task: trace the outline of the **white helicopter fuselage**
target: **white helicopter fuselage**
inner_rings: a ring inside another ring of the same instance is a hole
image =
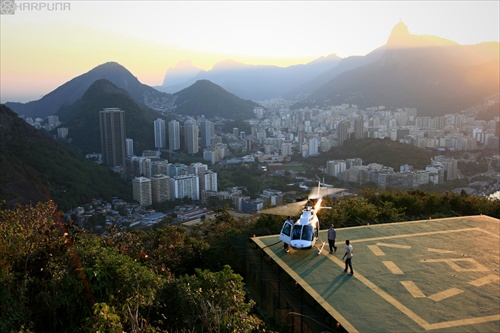
[[[321,191],[321,183],[319,182],[316,194],[311,194],[308,199],[318,199],[314,205],[315,206],[307,206],[303,207],[300,218],[295,222],[289,218],[284,223],[280,232],[279,239],[290,246],[295,249],[310,249],[314,247],[319,239],[319,233],[320,223],[317,214],[320,209],[329,209],[332,207],[323,207],[321,206],[324,194]],[[318,249],[318,254],[320,254],[326,244],[321,240]],[[288,250],[286,246],[284,248]]]
[[[316,242],[318,227],[318,219],[311,207],[307,207],[303,211],[298,221],[293,226],[290,245],[294,248],[299,249],[308,249],[312,247]]]
[[[319,226],[319,221],[313,207],[307,206],[303,210],[299,219],[295,222],[288,220],[284,222],[279,239],[288,244],[293,248],[298,249],[311,249],[315,244],[318,236]]]

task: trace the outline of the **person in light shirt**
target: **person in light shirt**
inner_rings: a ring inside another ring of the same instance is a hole
[[[345,266],[344,273],[346,273],[349,267],[350,271],[349,275],[353,275],[352,260],[353,252],[353,248],[351,244],[350,246],[350,241],[348,240],[345,241],[346,245],[346,251],[342,259],[344,260],[345,257]]]

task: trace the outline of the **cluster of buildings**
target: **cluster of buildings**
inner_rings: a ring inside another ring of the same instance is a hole
[[[178,199],[184,199],[188,198],[201,203],[202,206],[206,206],[209,201],[213,198],[220,202],[225,202],[232,208],[239,211],[250,213],[256,212],[271,206],[281,205],[283,201],[283,195],[281,191],[270,189],[265,189],[259,197],[254,199],[244,194],[241,188],[237,187],[223,191],[218,191],[217,184],[217,173],[208,169],[208,165],[200,163],[193,163],[189,165],[181,164],[170,164],[163,160],[164,169],[164,173],[154,173],[150,176],[137,176],[132,179],[133,195],[134,200],[138,202],[145,207],[149,206],[154,203],[161,203]],[[197,206],[197,209],[184,213],[188,217],[199,214],[203,215],[207,212]],[[152,160],[147,158],[143,162]],[[162,162],[158,160],[155,162]]]
[[[255,112],[256,118],[250,121],[251,127],[251,133],[245,137],[247,148],[253,151],[260,149],[267,153],[272,153],[284,156],[298,154],[303,157],[313,156],[337,146],[342,146],[347,139],[371,138],[390,139],[422,148],[441,149],[456,151],[468,151],[483,147],[498,149],[500,132],[500,116],[490,121],[478,120],[471,114],[450,114],[434,117],[418,117],[416,108],[400,108],[393,110],[386,110],[384,106],[368,108],[362,111],[354,105],[346,104],[334,106],[327,108],[305,108],[298,110],[292,110],[289,103],[283,100],[275,99],[260,104],[266,106],[267,110],[257,108]]]
[[[254,118],[248,122],[250,126],[250,134],[235,128],[232,133],[215,133],[215,123],[201,116],[197,119],[187,118],[182,124],[175,119],[167,122],[160,117],[153,122],[155,149],[173,151],[181,149],[190,154],[202,153],[203,159],[213,165],[227,158],[229,151],[237,151],[243,154],[262,153],[266,155],[287,156],[299,155],[305,158],[325,152],[336,146],[342,146],[346,140],[354,138],[386,138],[424,148],[466,151],[484,147],[498,148],[500,132],[500,117],[490,121],[476,120],[472,115],[458,114],[451,114],[435,117],[418,117],[416,108],[399,108],[395,110],[387,110],[382,106],[360,110],[354,105],[345,104],[324,108],[306,108],[298,110],[291,110],[289,102],[282,100],[273,100],[261,103],[267,108],[259,107],[254,109]],[[124,110],[109,108],[100,111],[101,141],[103,163],[111,167],[120,167],[123,173],[133,174],[125,168],[132,163],[131,159],[135,156],[133,140],[125,137]],[[64,136],[64,128],[59,128]]]
[[[33,119],[32,117],[27,117],[25,120],[26,122],[37,129],[43,129],[47,131],[50,131],[58,127],[61,123],[59,119],[59,116],[54,115],[50,115],[45,119],[41,118],[37,118]],[[66,128],[60,131],[63,135],[65,131],[67,136],[67,128]],[[58,133],[59,135],[59,131],[58,129]]]
[[[132,159],[137,168],[132,168],[138,173],[143,171],[146,172],[138,176],[134,176],[132,180],[133,192],[133,198],[144,206],[148,206],[154,203],[161,203],[178,199],[188,198],[196,201],[200,200],[202,191],[213,191],[217,192],[217,173],[209,170],[207,164],[197,163],[193,163],[189,166],[182,164],[170,164],[166,160],[141,157]]]
[[[267,156],[267,161],[276,162],[285,161],[295,154],[305,158],[325,152],[336,146],[342,146],[346,140],[353,138],[388,138],[420,147],[461,151],[474,150],[477,146],[499,148],[500,116],[491,121],[477,120],[472,115],[460,114],[451,114],[435,117],[418,117],[415,108],[402,108],[387,110],[382,106],[360,110],[354,105],[346,104],[322,108],[291,109],[291,103],[279,98],[260,103],[265,107],[255,107],[253,120],[248,121],[250,128],[249,134],[234,128],[232,133],[215,133],[215,123],[203,117],[184,119],[182,124],[176,119],[167,122],[160,117],[153,122],[155,151],[144,151],[141,156],[135,156],[133,139],[126,137],[125,122],[125,111],[118,108],[107,108],[99,111],[101,142],[102,162],[120,172],[125,177],[132,180],[134,198],[143,205],[187,198],[204,202],[210,195],[233,201],[235,207],[242,210],[250,201],[239,193],[217,192],[217,174],[209,169],[207,164],[195,163],[190,165],[174,164],[160,158],[159,152],[182,150],[190,154],[198,154],[202,151],[203,160],[211,164],[220,163],[240,163],[242,158],[227,159],[229,150],[250,156],[251,161]],[[362,165],[360,159],[328,161],[324,172],[341,180],[362,184],[371,182],[382,188],[414,188],[430,182],[437,184],[457,178],[457,161],[437,155],[424,170],[416,170],[405,164],[397,173],[391,168],[377,164]],[[50,116],[49,125],[55,128],[59,123],[57,116]],[[67,128],[58,128],[58,136],[63,139],[67,134]],[[260,204],[253,202],[252,209],[257,210]]]
[[[196,154],[203,148],[203,158],[212,164],[220,162],[227,156],[228,148],[238,149],[243,153],[287,157],[298,154],[306,158],[329,150],[335,146],[341,146],[347,140],[353,138],[388,138],[424,148],[437,148],[461,151],[476,149],[478,145],[498,147],[500,117],[492,121],[481,121],[463,114],[450,114],[440,117],[418,117],[415,108],[402,108],[386,111],[384,107],[375,107],[360,111],[356,106],[347,104],[335,106],[325,109],[309,109],[291,110],[285,101],[273,102],[265,108],[259,107],[254,109],[254,119],[250,120],[250,133],[241,132],[236,127],[231,134],[215,134],[215,124],[204,117],[186,119],[182,125],[176,120],[166,121],[159,117],[153,124],[156,151],[145,151],[142,156],[134,156],[132,139],[125,137],[124,111],[116,108],[110,108],[100,111],[102,158],[106,165],[120,168],[125,177],[132,179],[134,198],[144,205],[185,198],[204,201],[211,195],[234,201],[234,207],[243,208],[249,200],[236,193],[217,193],[217,174],[210,170],[206,164],[196,163],[189,166],[169,163],[158,156],[161,149],[173,151],[183,148],[187,153]],[[361,184],[371,182],[382,188],[416,188],[429,182],[437,184],[458,178],[457,161],[437,155],[424,170],[415,170],[406,164],[397,172],[386,166],[375,164],[363,165],[360,159],[328,161],[324,172],[341,180]],[[254,203],[254,209],[259,205]]]
[[[192,205],[176,206],[172,214],[169,214],[148,209],[144,206],[136,202],[129,203],[117,198],[113,198],[112,202],[107,202],[100,199],[93,199],[90,203],[77,207],[65,214],[67,219],[72,219],[82,227],[89,227],[93,229],[97,232],[106,230],[105,227],[115,225],[121,228],[144,229],[158,224],[168,219],[170,223],[177,224],[184,224],[186,225],[199,223],[200,220],[215,214],[207,208]],[[103,216],[102,224],[93,225],[89,225],[90,218],[97,215]]]
[[[362,185],[369,183],[374,183],[379,188],[386,189],[390,188],[407,189],[411,189],[431,183],[436,184],[441,184],[447,181],[453,180],[458,178],[457,160],[443,156],[436,156],[431,159],[431,163],[423,170],[414,170],[412,166],[406,164],[401,166],[399,172],[394,171],[393,168],[374,163],[363,165],[362,159],[358,158],[343,160],[331,160],[327,161],[324,173],[346,182]]]
[[[162,150],[175,151],[182,149],[189,154],[198,154],[203,147],[203,159],[213,164],[218,162],[225,158],[227,154],[228,148],[227,144],[222,144],[222,137],[215,134],[215,124],[202,116],[199,119],[189,118],[182,124],[175,119],[168,122],[161,118],[156,119],[153,124],[154,136],[154,145],[158,152]],[[124,111],[117,108],[107,108],[100,111],[100,123],[101,143],[103,163],[111,167],[119,169],[124,173],[133,174],[134,172],[129,169],[131,163],[135,163],[134,144],[133,139],[125,137],[125,128]]]
[[[188,165],[177,163],[171,163],[159,156],[162,149],[177,150],[181,148],[181,140],[183,136],[183,147],[187,153],[195,154],[199,152],[200,146],[204,148],[203,157],[212,163],[217,163],[226,156],[227,144],[222,144],[222,137],[215,135],[214,124],[203,117],[197,120],[189,119],[184,122],[182,136],[180,122],[173,120],[167,123],[161,118],[156,119],[153,125],[156,150],[147,150],[142,152],[142,156],[135,156],[133,149],[133,139],[126,138],[125,125],[125,111],[118,108],[106,108],[99,112],[102,155],[101,159],[104,164],[121,172],[124,177],[132,181],[133,198],[141,205],[145,207],[158,203],[188,198],[206,204],[210,197],[214,197],[220,200],[229,200],[234,208],[241,211],[254,212],[270,205],[280,204],[282,200],[282,192],[271,190],[265,190],[259,198],[255,199],[242,195],[241,190],[234,189],[229,192],[218,192],[217,173],[209,169],[207,165],[199,162]],[[199,214],[190,212],[186,215]]]

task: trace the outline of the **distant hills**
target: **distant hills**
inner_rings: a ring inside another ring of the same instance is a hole
[[[135,148],[138,152],[154,147],[153,121],[160,115],[153,110],[143,105],[138,104],[126,90],[119,88],[109,81],[102,79],[94,82],[87,90],[82,97],[70,106],[61,108],[58,114],[63,126],[68,128],[72,146],[85,153],[96,152],[101,152],[99,120],[99,113],[103,108],[118,107],[125,111],[126,136],[134,140]]]
[[[59,209],[66,210],[77,206],[96,198],[111,199],[112,196],[117,196],[126,200],[131,201],[131,190],[122,180],[119,176],[103,166],[95,164],[65,145],[57,142],[43,132],[35,129],[20,118],[11,110],[4,105],[0,105],[0,201],[5,200],[6,206],[11,207],[17,203],[35,203],[52,199],[58,204]]]
[[[108,80],[102,79],[94,82],[87,90],[81,98],[71,105],[60,109],[58,113],[63,126],[68,128],[72,146],[85,153],[100,151],[99,111],[105,108],[118,107],[125,111],[126,137],[134,139],[134,149],[138,152],[154,147],[154,138],[153,123],[155,119],[159,117],[169,121],[169,117],[161,114],[146,106],[137,103],[127,91],[116,86]],[[243,120],[253,117],[253,108],[258,105],[253,102],[243,100],[227,92],[220,87],[206,80],[202,80],[177,93],[172,95],[173,109],[177,117],[203,115],[208,118],[222,117],[237,120]]]
[[[312,80],[338,65],[341,59],[337,55],[333,54],[326,57],[319,58],[307,64],[284,67],[265,65],[249,65],[229,60],[223,61],[214,65],[213,69],[208,71],[204,71],[184,62],[169,70],[168,69],[162,86],[156,87],[158,89],[170,93],[174,93],[191,85],[198,80],[208,80],[220,86],[229,92],[245,99],[258,100],[263,100],[276,97],[284,97],[287,93],[295,88]]]
[[[203,115],[209,118],[219,117],[236,120],[242,120],[254,118],[253,110],[258,104],[248,100],[244,100],[228,92],[221,87],[207,80],[199,80],[192,85],[174,94],[175,104],[175,114],[196,116]]]
[[[39,117],[43,118],[49,115],[59,115],[62,122],[65,123],[72,120],[72,124],[63,124],[72,130],[82,128],[82,130],[96,122],[81,122],[81,116],[85,110],[99,110],[105,107],[118,107],[124,105],[131,106],[133,114],[139,113],[152,115],[157,113],[145,112],[145,110],[165,111],[186,116],[198,116],[203,114],[207,117],[220,117],[235,120],[242,120],[254,117],[253,108],[259,105],[248,100],[244,100],[226,91],[218,85],[206,80],[200,80],[195,82],[190,86],[174,94],[169,94],[161,92],[139,82],[125,67],[113,62],[109,62],[98,66],[90,71],[71,80],[44,96],[39,100],[26,103],[5,103],[8,107],[12,108],[15,112],[26,117]],[[119,95],[122,101],[115,101]],[[93,86],[96,82],[101,82],[97,85]],[[96,146],[90,142],[89,146]],[[125,96],[128,101],[123,101]]]
[[[487,42],[474,45],[460,45],[452,41],[436,36],[411,34],[404,22],[399,22],[393,29],[386,43],[365,56],[355,56],[342,59],[334,55],[314,61],[308,64],[282,68],[274,66],[253,66],[227,61],[216,64],[211,71],[202,71],[189,64],[167,71],[163,85],[157,88],[163,91],[171,92],[191,84],[196,80],[207,79],[238,96],[254,100],[261,100],[272,97],[281,97],[301,100],[295,107],[340,104],[354,104],[362,108],[378,106],[395,107],[417,107],[419,116],[434,116],[458,112],[481,103],[488,97],[498,98],[500,87],[499,82],[500,42]],[[187,79],[193,72],[197,74]]]
[[[233,119],[248,119],[253,117],[248,100],[256,101],[276,97],[282,97],[299,101],[294,107],[348,104],[354,104],[361,108],[384,106],[389,108],[400,107],[416,107],[420,116],[435,116],[458,112],[481,103],[488,98],[498,99],[500,88],[500,42],[487,42],[475,45],[462,45],[436,36],[411,34],[403,22],[399,22],[392,31],[386,43],[365,56],[350,57],[342,59],[335,55],[320,58],[307,64],[284,67],[261,65],[248,65],[229,60],[218,63],[210,71],[203,71],[188,62],[183,62],[168,70],[162,86],[153,88],[143,84],[123,66],[114,62],[105,63],[71,80],[36,101],[25,103],[9,102],[5,104],[19,114],[28,117],[44,117],[54,114],[78,101],[95,81],[105,79],[127,92],[137,105],[160,111],[165,111],[194,116],[204,114]],[[493,112],[498,111],[498,102]]]
[[[162,93],[157,90],[139,82],[137,78],[130,73],[125,67],[115,62],[108,62],[94,68],[88,72],[76,77],[52,91],[38,100],[26,103],[19,103],[7,102],[6,105],[17,113],[26,117],[39,117],[43,118],[57,113],[61,107],[68,106],[74,103],[81,98],[90,86],[96,81],[102,79],[106,79],[118,87],[126,90],[131,97],[138,103],[144,105],[151,105],[158,104],[167,105],[171,102],[172,98],[169,94]]]
[[[338,74],[311,94],[301,105],[336,104],[348,103],[357,105],[361,108],[383,105],[387,107],[416,107],[420,116],[441,115],[458,112],[471,106],[480,104],[485,98],[499,94],[500,59],[499,54],[500,44],[495,42],[463,46],[450,41],[433,36],[419,36],[410,34],[404,23],[400,22],[393,30],[384,48],[377,51],[379,58],[372,62]]]

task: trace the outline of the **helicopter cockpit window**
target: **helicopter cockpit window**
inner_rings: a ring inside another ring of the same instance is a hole
[[[313,237],[313,227],[309,225],[304,225],[306,226],[303,226],[302,236],[301,239],[303,240],[312,241]]]
[[[305,226],[299,225],[294,225],[293,227],[291,240],[301,240],[312,241],[313,239],[314,230],[312,226],[310,225],[303,225]]]
[[[286,236],[290,236],[291,230],[292,225],[288,223],[285,223],[284,227],[283,225],[282,233],[286,235]]]
[[[301,239],[301,235],[302,227],[301,225],[295,225],[293,226],[292,235],[292,240],[299,240]]]

